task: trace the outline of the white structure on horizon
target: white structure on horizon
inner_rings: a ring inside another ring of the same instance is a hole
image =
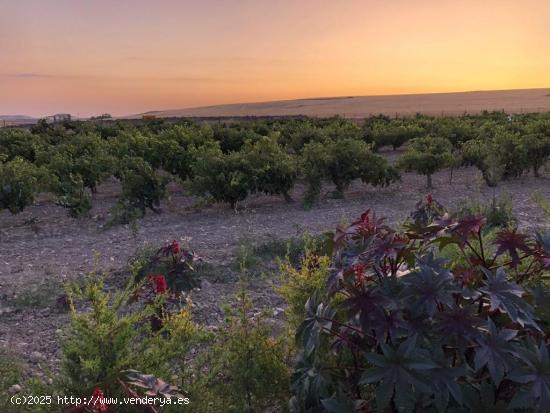
[[[53,122],[71,121],[71,116],[70,114],[62,113],[61,114],[57,114],[53,115]]]

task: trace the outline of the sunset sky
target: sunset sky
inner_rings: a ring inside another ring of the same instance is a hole
[[[147,0],[0,0],[0,114],[21,114],[41,116],[62,112],[85,116],[107,112],[117,115],[204,105],[308,97],[550,87],[550,0],[332,0],[247,0],[191,1]]]

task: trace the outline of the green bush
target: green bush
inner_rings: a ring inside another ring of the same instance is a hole
[[[246,162],[250,169],[253,183],[253,192],[261,192],[272,195],[282,194],[287,201],[291,201],[290,192],[293,187],[297,177],[297,165],[293,157],[283,151],[274,137],[263,137],[254,143],[246,146],[244,150]]]
[[[434,137],[423,137],[410,140],[406,152],[399,161],[399,167],[407,171],[414,171],[427,177],[427,187],[432,189],[432,175],[436,172],[450,165],[452,158],[452,145],[447,139]]]
[[[143,215],[148,207],[154,212],[158,212],[161,200],[165,198],[167,194],[166,187],[169,181],[168,177],[160,175],[154,171],[153,167],[142,158],[134,157],[126,157],[121,162],[117,174],[121,181],[122,187],[122,194],[121,201],[126,203],[127,208],[139,211]]]
[[[276,291],[284,298],[287,305],[286,314],[290,326],[294,329],[296,329],[305,316],[305,305],[309,297],[323,290],[329,272],[330,260],[329,256],[318,255],[307,247],[304,255],[297,269],[288,258],[281,263],[280,267],[281,279],[281,283]]]
[[[40,141],[37,136],[25,130],[13,129],[0,129],[0,158],[4,155],[7,161],[12,160],[17,157],[22,158],[30,162],[34,162],[36,158],[36,151]]]
[[[310,143],[305,146],[301,158],[301,165],[302,171],[306,184],[306,190],[304,196],[304,204],[309,207],[318,197],[322,188],[322,182],[326,175],[326,170],[329,163],[330,157],[329,153],[321,143],[315,142],[314,143]]]
[[[0,209],[8,209],[11,213],[16,214],[23,211],[25,207],[29,206],[33,203],[35,195],[41,190],[48,178],[48,172],[43,168],[37,167],[32,163],[19,157],[17,157],[7,162],[0,162]]]
[[[242,153],[238,152],[223,153],[218,142],[210,141],[199,147],[192,150],[193,163],[191,167],[192,172],[191,185],[192,192],[201,196],[209,196],[216,202],[228,202],[234,208],[238,202],[244,200],[254,189],[254,182],[250,166]]]
[[[527,159],[527,161],[531,167],[535,176],[540,177],[540,169],[545,166],[550,158],[550,135],[545,135],[540,133],[538,134],[529,134],[522,137],[523,145],[524,143]]]
[[[493,187],[497,185],[498,181],[502,178],[503,172],[503,167],[500,163],[496,153],[491,148],[490,144],[480,139],[476,139],[465,142],[462,146],[461,149],[463,160],[466,165],[472,165],[478,168],[481,172],[484,180],[488,186]]]
[[[303,151],[301,160],[303,172],[307,185],[304,203],[309,206],[319,195],[323,178],[329,178],[335,186],[335,195],[343,198],[343,193],[356,178],[376,186],[384,186],[398,179],[399,175],[393,168],[388,166],[386,160],[371,152],[370,146],[362,141],[349,138],[339,140],[329,141],[323,144],[316,142],[307,144]]]
[[[58,196],[56,202],[59,205],[67,209],[70,216],[76,218],[86,216],[92,207],[91,195],[86,190],[83,179],[80,175],[71,173],[67,176],[63,176],[63,180],[59,181],[57,188]]]
[[[61,206],[67,209],[70,216],[75,217],[80,217],[86,215],[92,207],[91,196],[86,188],[84,178],[76,171],[75,162],[70,151],[62,150],[57,151],[52,148],[49,149],[39,152],[37,163],[42,165],[50,171],[52,177],[49,182],[47,188],[56,195],[56,203]],[[87,179],[92,179],[89,175]]]
[[[282,132],[279,142],[285,147],[297,154],[301,153],[304,148],[308,143],[315,142],[324,142],[327,138],[323,128],[316,127],[309,122],[302,122],[298,124],[290,123]]]
[[[236,123],[238,124],[224,125],[214,125],[212,128],[212,136],[213,140],[219,143],[219,146],[223,153],[237,152],[241,150],[246,143],[252,144],[258,140],[261,136],[251,128],[249,123]]]
[[[87,134],[88,135],[77,135],[71,139],[69,148],[68,149],[73,163],[71,173],[81,175],[85,187],[89,188],[94,194],[97,190],[98,185],[105,181],[105,179],[112,175],[114,170],[115,160],[108,153],[107,148],[104,142],[99,136]]]
[[[524,141],[519,134],[517,134],[508,132],[496,133],[493,144],[491,149],[496,152],[499,164],[503,167],[503,179],[520,177],[524,173],[529,170],[529,166],[530,162],[528,158],[528,152]]]
[[[185,358],[193,346],[202,339],[202,334],[191,320],[189,312],[185,309],[172,315],[163,312],[165,295],[161,294],[139,306],[134,305],[135,298],[140,295],[141,285],[131,283],[124,290],[114,293],[105,292],[103,278],[89,275],[84,281],[82,286],[74,284],[69,288],[69,297],[71,305],[71,317],[67,337],[63,344],[62,370],[59,379],[61,388],[64,393],[84,397],[89,396],[96,387],[102,389],[106,397],[121,396],[122,390],[118,380],[122,378],[122,372],[129,369],[139,370],[165,378],[169,378],[177,372],[181,374],[186,371]],[[161,327],[154,330],[152,320],[156,319],[161,314]]]
[[[199,380],[194,383],[195,392],[190,396],[198,405],[193,406],[196,413],[225,412],[232,413],[251,412],[262,412],[269,408],[281,408],[287,402],[289,383],[289,344],[285,335],[275,339],[272,334],[272,327],[268,324],[263,315],[256,315],[251,319],[252,304],[245,291],[241,290],[237,296],[236,309],[226,308],[226,321],[216,333],[213,344],[209,349],[198,374]]]
[[[375,148],[379,148],[386,145],[391,145],[394,151],[410,140],[423,135],[424,133],[423,129],[417,126],[413,125],[402,124],[401,121],[396,121],[389,123],[379,121],[368,124],[368,127],[365,127],[365,141],[374,143]]]
[[[512,199],[510,195],[505,194],[500,196],[494,196],[489,202],[485,202],[475,199],[468,200],[457,206],[452,213],[455,218],[464,218],[468,216],[481,216],[485,218],[487,229],[515,227],[517,224],[517,219],[513,211]]]
[[[533,136],[521,137],[519,133],[511,132],[499,127],[492,131],[481,138],[465,142],[461,149],[465,163],[476,166],[482,173],[484,179],[489,186],[495,186],[500,179],[516,178],[521,176],[532,167],[537,173],[544,162],[545,141]]]

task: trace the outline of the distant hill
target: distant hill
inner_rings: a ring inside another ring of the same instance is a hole
[[[36,123],[37,119],[29,116],[23,115],[0,115],[0,126],[3,126],[3,124],[15,125],[19,124],[23,124]]]
[[[296,116],[301,115],[322,117],[338,115],[350,118],[362,118],[373,115],[382,114],[390,116],[405,116],[420,113],[432,115],[459,115],[465,113],[475,114],[484,111],[504,110],[509,113],[550,112],[550,88],[546,89],[533,89],[490,91],[396,95],[331,97],[248,103],[229,104],[181,109],[148,112],[130,116],[125,118],[138,118],[144,115],[153,115],[157,117],[232,117],[255,116]]]

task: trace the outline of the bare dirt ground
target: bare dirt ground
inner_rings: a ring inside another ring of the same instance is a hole
[[[237,212],[224,205],[208,206],[199,211],[192,207],[198,201],[174,187],[171,199],[164,204],[162,214],[147,213],[134,234],[128,226],[105,228],[108,212],[116,198],[119,189],[115,181],[103,185],[95,196],[91,217],[77,220],[68,217],[63,209],[44,199],[19,215],[12,216],[6,212],[0,213],[0,345],[18,353],[34,367],[48,365],[55,369],[59,359],[59,339],[68,318],[66,312],[58,311],[54,304],[46,306],[26,305],[14,309],[14,302],[32,290],[34,295],[50,296],[62,293],[61,282],[78,277],[91,270],[111,271],[112,277],[118,277],[127,267],[127,262],[140,245],[158,246],[169,240],[190,237],[190,246],[208,262],[215,264],[215,268],[232,268],[243,239],[253,240],[256,244],[271,239],[287,239],[307,232],[316,233],[332,229],[344,219],[352,220],[369,207],[393,223],[405,218],[419,199],[426,195],[425,178],[414,174],[404,174],[401,182],[379,190],[356,182],[346,193],[346,199],[332,199],[326,196],[310,210],[304,210],[299,202],[288,204],[278,197],[256,196],[248,199]],[[450,208],[468,197],[488,199],[503,192],[512,196],[515,211],[521,227],[534,227],[547,225],[540,209],[532,199],[533,192],[538,191],[545,197],[550,197],[550,174],[537,178],[526,176],[521,179],[503,182],[496,188],[489,188],[481,182],[478,170],[466,168],[454,172],[453,184],[449,184],[449,170],[434,175],[433,197]],[[236,279],[225,279],[219,274],[211,274],[202,289],[192,293],[196,316],[201,323],[212,326],[222,321],[220,303],[228,301],[237,288]],[[267,306],[278,308],[282,306],[281,300],[272,290],[277,277],[256,278],[249,286],[251,296],[257,308]],[[292,196],[297,200],[301,198],[302,189],[299,184]],[[388,157],[395,158],[398,153],[388,153]],[[325,193],[332,189],[326,186]]]

